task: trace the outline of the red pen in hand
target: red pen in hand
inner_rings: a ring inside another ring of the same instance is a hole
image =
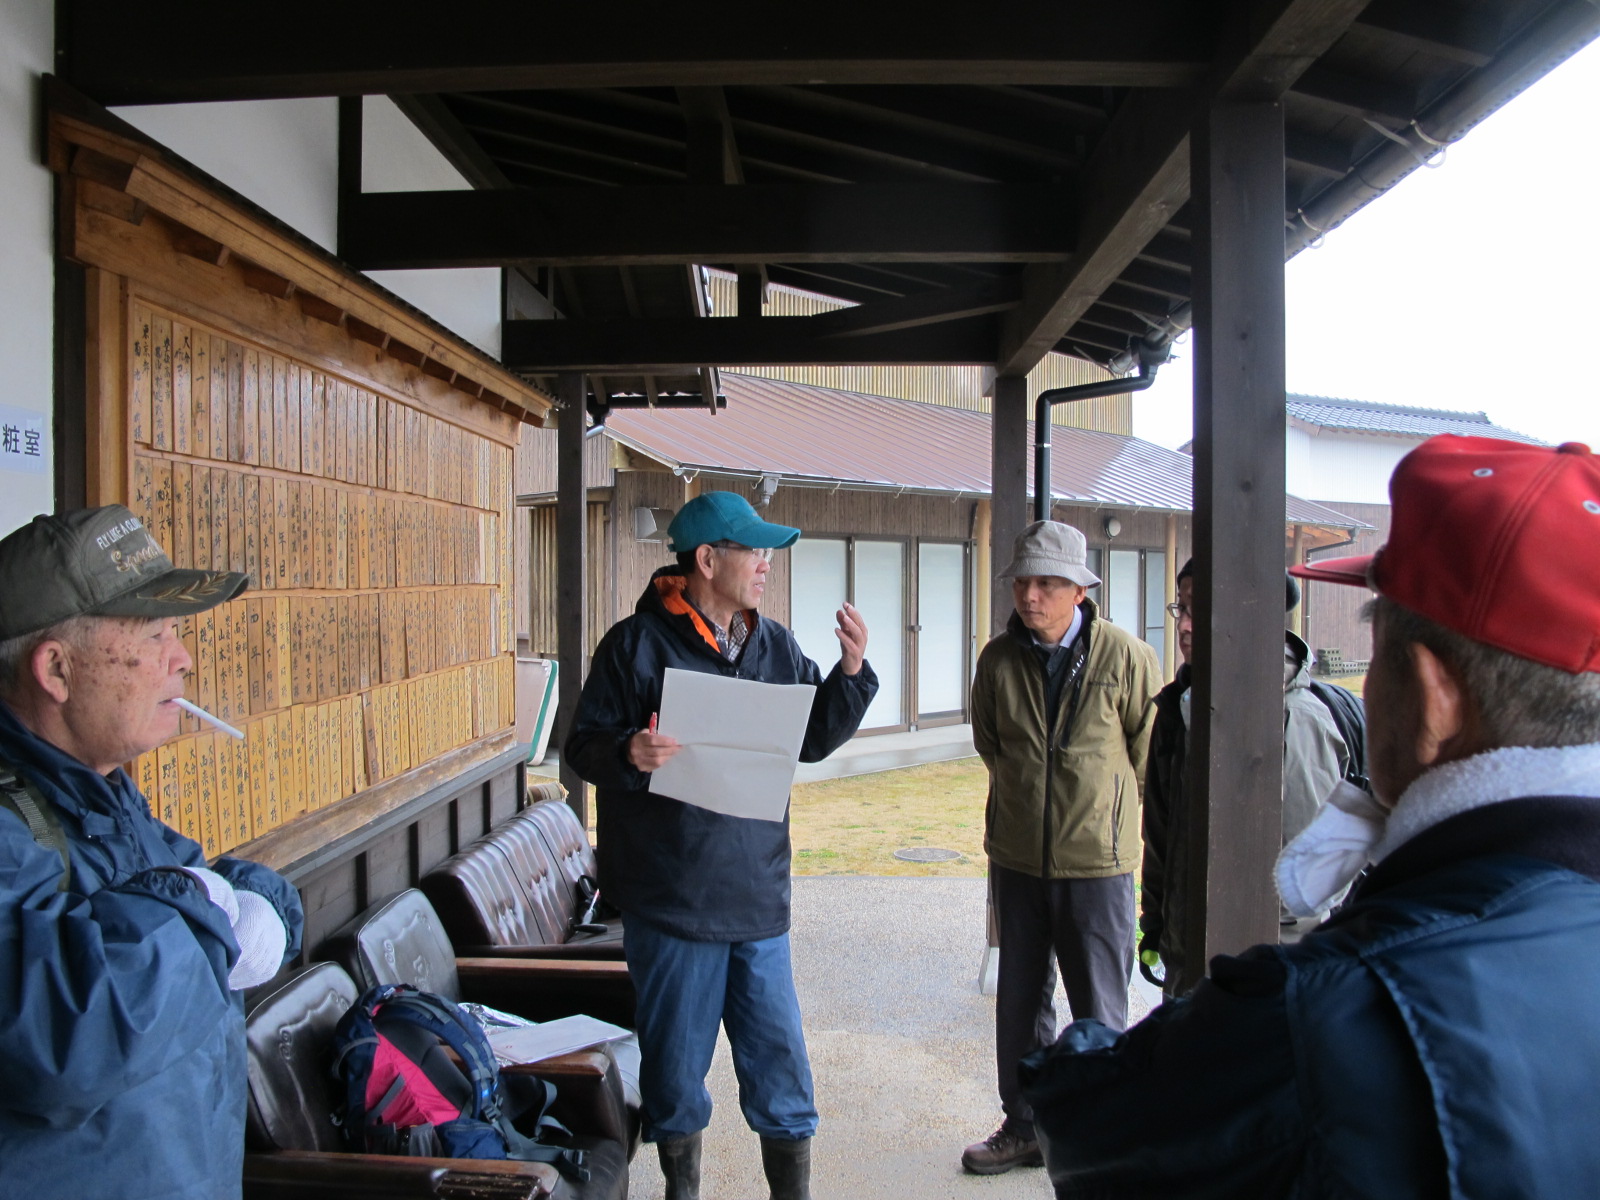
[[[658,713],[652,713],[648,725],[648,732],[654,735],[657,731]]]

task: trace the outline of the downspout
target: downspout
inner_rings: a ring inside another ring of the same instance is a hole
[[[1042,391],[1035,400],[1034,520],[1049,519],[1051,507],[1051,409],[1058,404],[1142,391],[1154,384],[1157,371],[1170,355],[1171,339],[1159,332],[1139,342],[1129,353],[1138,355],[1139,376],[1135,379],[1121,378]]]

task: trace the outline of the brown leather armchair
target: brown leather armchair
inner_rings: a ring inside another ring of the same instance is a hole
[[[507,1161],[388,1156],[348,1153],[332,1117],[339,1097],[329,1069],[336,1023],[357,997],[357,986],[336,963],[317,963],[257,996],[246,1021],[248,1089],[247,1142],[243,1179],[246,1200],[350,1200],[354,1197],[437,1198],[473,1197],[485,1200],[618,1200],[626,1196],[627,1164],[621,1146],[612,1139],[580,1137],[574,1143],[587,1151],[591,1180],[577,1185],[563,1178],[548,1164]]]

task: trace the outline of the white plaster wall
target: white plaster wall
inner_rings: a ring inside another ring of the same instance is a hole
[[[1289,494],[1309,499],[1313,493],[1306,489],[1312,484],[1312,469],[1310,439],[1308,431],[1295,427],[1291,422],[1286,429],[1285,460],[1285,488]]]
[[[0,388],[0,412],[22,412],[42,427],[40,462],[26,461],[27,471],[0,464],[0,535],[54,508],[53,451],[50,440],[53,382],[53,324],[52,179],[42,162],[37,140],[40,73],[51,70],[54,41],[53,0],[3,0],[0,4],[0,361],[5,364],[4,384]]]
[[[1305,489],[1291,488],[1298,496],[1319,501],[1389,504],[1388,480],[1400,459],[1422,439],[1373,437],[1324,431],[1309,436],[1309,470]]]
[[[336,246],[337,100],[332,98],[297,99],[130,107],[113,110],[117,115],[330,251]]]
[[[495,268],[451,270],[377,271],[368,273],[375,281],[430,315],[468,341],[498,359],[501,347],[500,306],[501,271]],[[466,190],[471,186],[386,97],[366,97],[364,104],[363,139],[363,189],[369,191]]]
[[[117,109],[118,115],[330,251],[336,248],[337,204],[337,99],[307,99],[138,107]],[[500,272],[496,269],[370,272],[374,280],[488,354],[500,356]],[[374,191],[452,189],[470,186],[385,97],[367,97],[364,107],[363,186]]]

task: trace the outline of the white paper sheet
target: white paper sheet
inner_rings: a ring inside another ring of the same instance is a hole
[[[494,1029],[488,1035],[500,1065],[532,1063],[631,1036],[628,1030],[586,1015],[574,1015],[526,1027]]]
[[[777,821],[783,820],[816,688],[810,685],[778,685],[673,668],[665,670],[657,732],[675,737],[684,747],[652,774],[649,791],[727,815]]]

